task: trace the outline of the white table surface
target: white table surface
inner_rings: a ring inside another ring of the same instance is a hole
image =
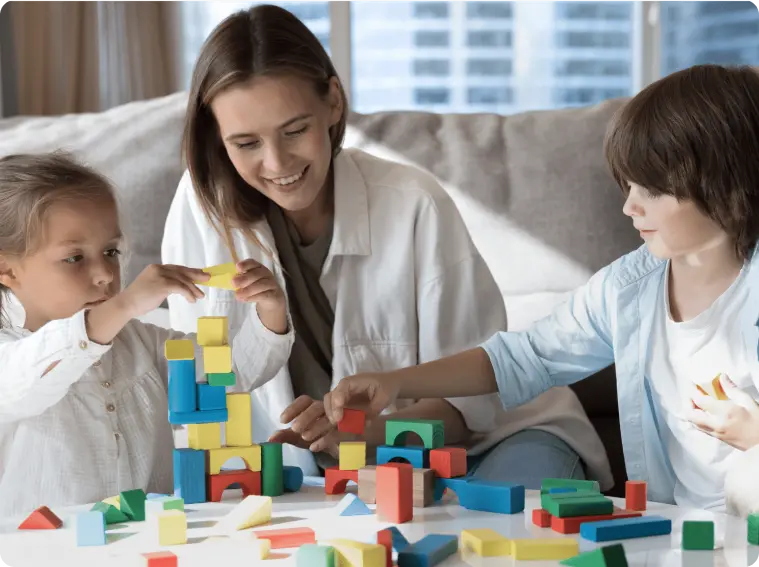
[[[222,503],[206,503],[186,506],[188,525],[188,544],[161,548],[154,539],[155,533],[147,522],[133,522],[108,526],[106,546],[77,548],[72,519],[77,512],[88,510],[90,505],[53,510],[65,521],[60,530],[18,531],[18,520],[0,522],[0,560],[13,567],[31,566],[80,567],[90,565],[141,566],[141,553],[168,549],[178,555],[180,567],[204,566],[235,567],[256,564],[275,567],[295,564],[294,550],[273,550],[271,558],[262,562],[256,559],[251,529],[238,532],[231,537],[214,535],[214,522],[227,513],[241,497],[240,491],[226,490]],[[657,514],[673,519],[672,535],[623,541],[630,566],[703,567],[743,567],[758,564],[759,547],[747,545],[747,522],[735,517],[650,503],[646,514]],[[411,543],[430,533],[457,534],[468,528],[491,528],[508,538],[540,538],[573,537],[578,538],[581,552],[595,549],[598,545],[577,536],[567,536],[533,526],[530,511],[540,506],[539,492],[527,491],[525,513],[504,515],[466,510],[458,505],[455,496],[446,494],[442,502],[427,508],[414,508],[414,520],[398,527]],[[274,498],[272,523],[252,529],[271,529],[307,526],[315,530],[317,541],[342,537],[371,543],[377,531],[392,524],[378,521],[376,515],[344,517],[337,516],[332,509],[343,495],[327,496],[321,487],[305,485],[300,492]],[[715,521],[717,549],[713,552],[684,552],[679,550],[683,519],[709,519]],[[470,565],[477,567],[528,565],[535,567],[557,566],[555,561],[516,561],[509,557],[483,558],[460,552],[438,565],[449,567]],[[348,489],[355,492],[355,484]]]

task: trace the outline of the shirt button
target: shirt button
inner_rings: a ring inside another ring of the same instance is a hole
[[[120,434],[118,433],[114,433],[114,436],[117,441],[120,439]]]
[[[106,406],[106,410],[109,412],[113,412],[115,411],[115,407],[113,404],[109,404]]]
[[[82,350],[86,350],[88,347],[88,343],[85,341],[83,340],[79,342],[79,348]]]
[[[93,363],[93,367],[97,367],[101,366],[101,362],[98,360]]]
[[[105,388],[110,388],[111,384],[110,382],[106,381],[107,382],[103,382],[102,385]]]

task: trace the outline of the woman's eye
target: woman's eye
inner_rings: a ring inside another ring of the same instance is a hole
[[[254,142],[249,142],[237,144],[234,145],[236,145],[238,149],[253,149],[257,148],[260,144],[260,142],[256,141],[252,141]]]
[[[300,135],[304,133],[308,130],[308,126],[306,126],[294,131],[288,132],[285,134],[289,137],[295,137]]]

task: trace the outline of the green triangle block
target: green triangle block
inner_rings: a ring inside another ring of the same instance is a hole
[[[145,507],[146,495],[142,489],[135,489],[133,490],[125,491],[120,493],[121,511],[127,515],[130,520],[137,521],[145,521]]]
[[[574,557],[561,561],[559,564],[574,567],[628,567],[627,561],[623,545],[621,544],[615,544],[580,554]]]
[[[98,511],[103,513],[106,524],[114,524],[129,521],[128,517],[116,507],[104,502],[97,502],[91,509],[91,511]]]

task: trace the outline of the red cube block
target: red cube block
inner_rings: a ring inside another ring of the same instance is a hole
[[[376,467],[376,513],[381,520],[398,524],[413,520],[413,469],[410,464],[391,462]]]
[[[534,525],[543,528],[547,528],[551,526],[551,515],[546,511],[542,509],[534,509],[532,512],[532,521]]]
[[[429,455],[429,468],[433,469],[438,477],[445,478],[451,478],[465,476],[467,471],[466,449],[459,447],[443,447],[430,450]]]
[[[358,435],[364,435],[366,417],[364,411],[355,409],[345,408],[343,411],[343,418],[337,423],[338,432],[351,433]]]
[[[162,552],[145,553],[141,556],[146,560],[145,563],[146,567],[177,567],[178,563],[178,559],[176,555],[168,551],[160,551]]]

